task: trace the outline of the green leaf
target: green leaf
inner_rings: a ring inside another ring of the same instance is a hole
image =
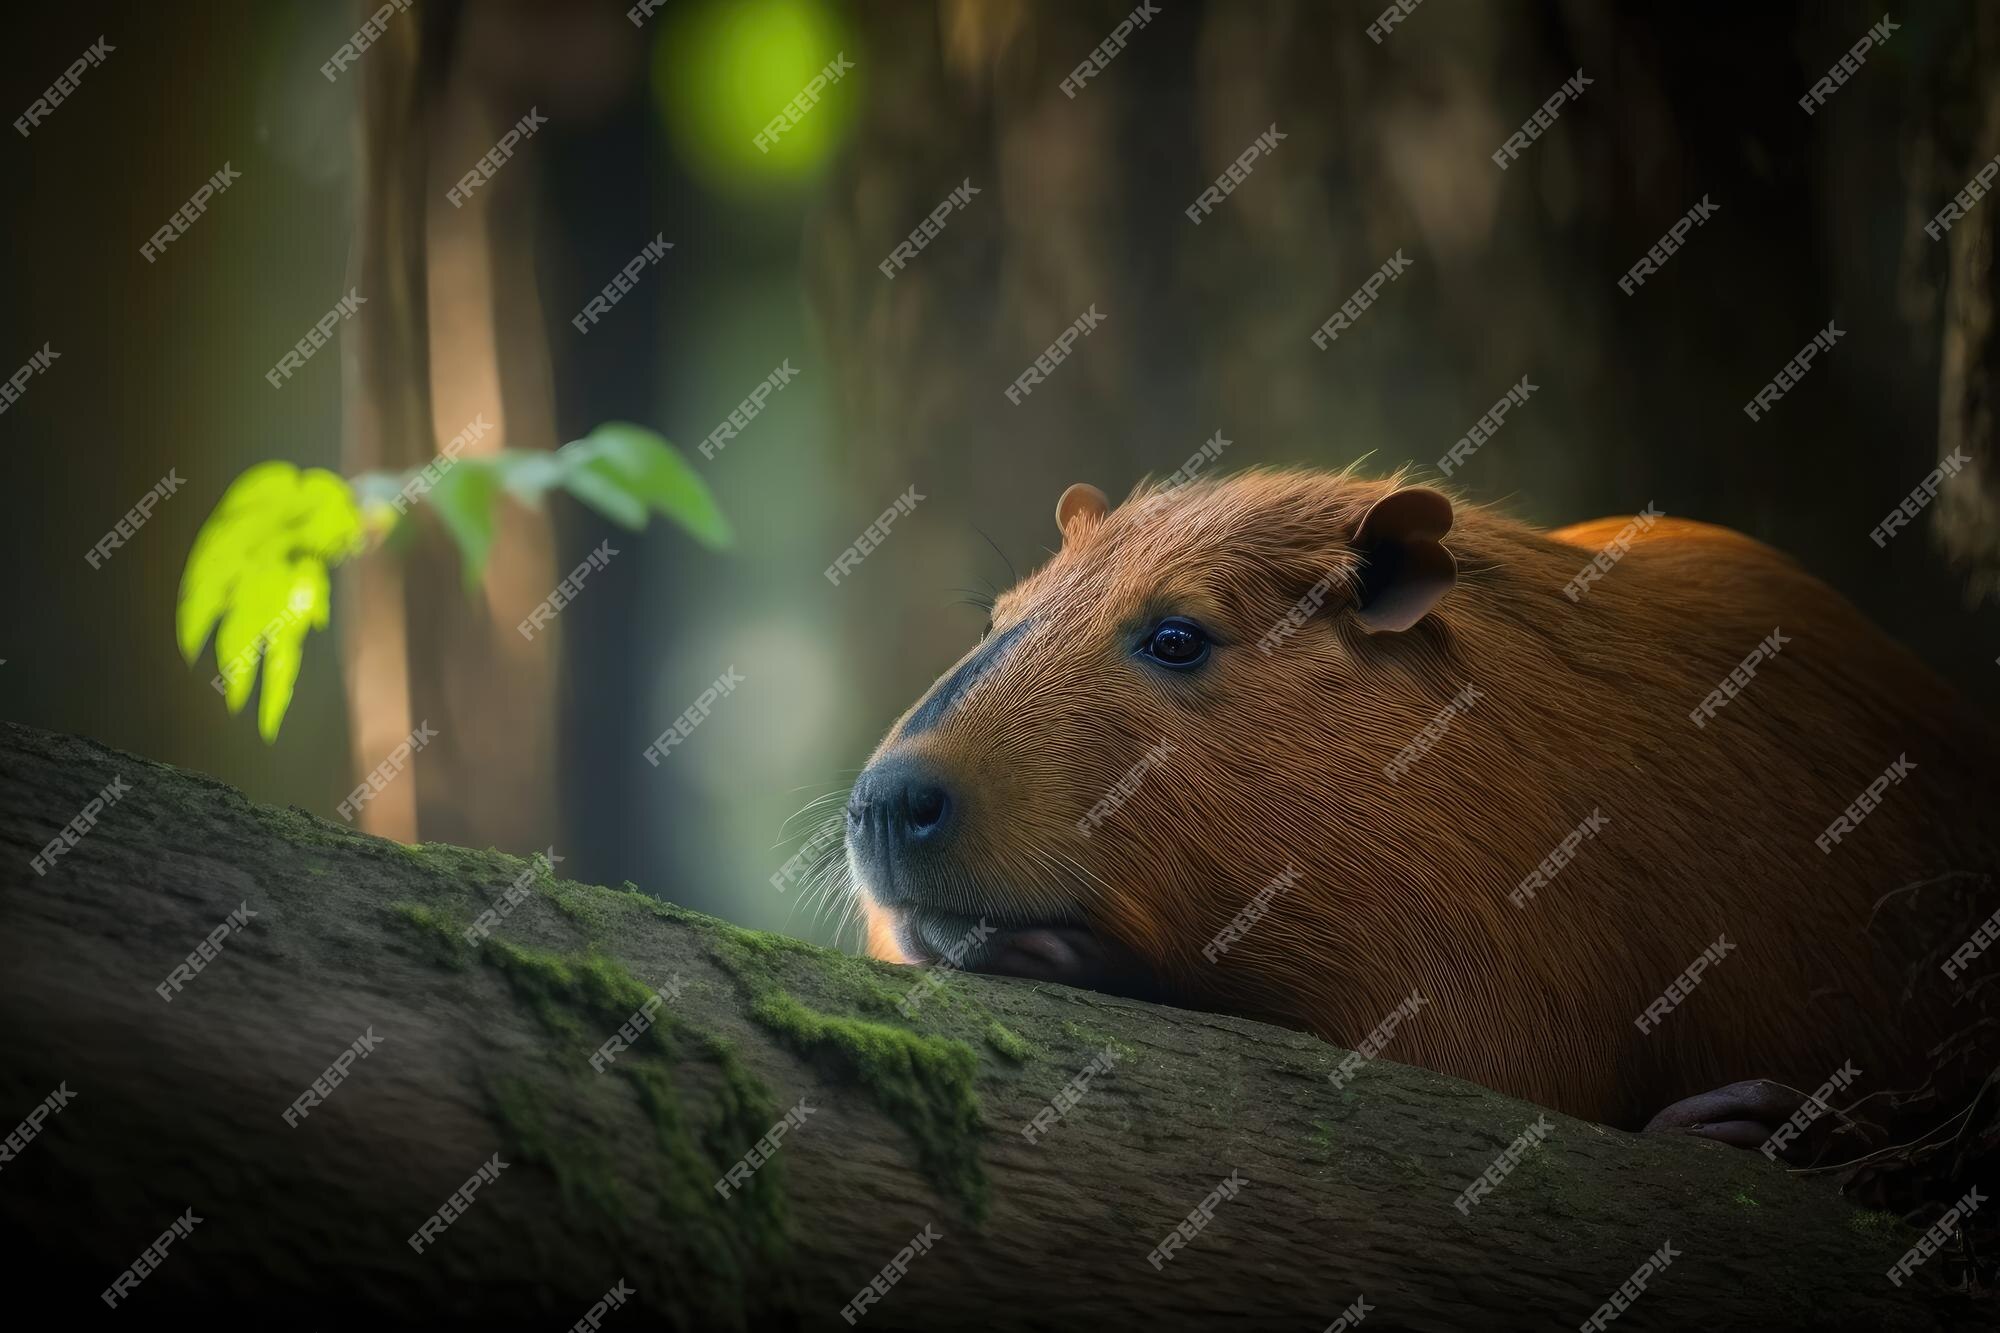
[[[559,451],[533,450],[504,450],[489,457],[507,494],[528,502],[536,501],[549,490],[562,484],[565,463]]]
[[[733,541],[733,531],[704,482],[682,454],[657,433],[629,422],[611,422],[600,425],[588,436],[559,450],[575,459],[571,475],[579,473],[620,484],[625,493],[647,508],[674,520],[699,541],[713,549],[727,548]]]
[[[496,524],[495,503],[501,484],[493,469],[482,460],[461,458],[443,470],[427,494],[429,501],[460,549],[464,582],[468,591],[478,585],[492,544]]]
[[[603,459],[587,456],[571,458],[564,472],[563,485],[574,495],[612,521],[630,529],[642,529],[647,521],[646,506],[633,490],[628,480]]]
[[[260,661],[265,669],[258,728],[267,742],[274,740],[293,693],[307,632],[328,622],[328,568],[355,553],[365,538],[362,517],[352,487],[334,473],[316,469],[302,472],[287,462],[257,464],[236,479],[198,532],[184,570],[176,611],[176,638],[184,658],[193,664],[212,631],[230,713],[241,712],[255,683]]]
[[[285,598],[287,615],[267,638],[263,679],[259,700],[258,724],[260,736],[268,743],[274,742],[290,703],[301,665],[304,641],[309,630],[326,626],[330,599],[330,582],[325,564],[309,559],[294,563]]]

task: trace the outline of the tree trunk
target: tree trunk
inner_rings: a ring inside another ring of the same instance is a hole
[[[1378,1059],[1341,1091],[1327,1079],[1343,1053],[1299,1032],[1021,981],[954,974],[902,1016],[918,973],[737,929],[636,893],[580,886],[500,853],[386,843],[293,810],[264,809],[214,781],[73,739],[0,723],[0,1031],[0,1129],[23,1123],[0,1170],[0,1231],[16,1297],[75,1314],[131,1305],[148,1313],[315,1313],[320,1328],[436,1323],[568,1327],[622,1282],[645,1313],[604,1312],[616,1328],[847,1327],[841,1311],[928,1226],[937,1237],[859,1318],[870,1328],[1320,1328],[1363,1299],[1373,1328],[1577,1327],[1664,1244],[1678,1253],[1620,1318],[1618,1328],[1927,1328],[1967,1317],[1935,1257],[1898,1290],[1884,1276],[1915,1235],[1749,1153],[1691,1140],[1636,1136],[1546,1113],[1554,1132],[1465,1217],[1453,1199],[1538,1117],[1536,1108],[1442,1076]],[[1158,1270],[1147,1256],[1234,1171],[1249,1182]],[[727,1198],[713,1184],[802,1099],[803,1123]],[[504,1166],[420,1252],[407,1240],[495,1155]],[[1021,1128],[1095,1058],[1109,1063],[1036,1143]],[[591,1058],[659,990],[656,1022],[597,1073]],[[200,1218],[135,1285],[114,1282],[171,1223]],[[475,947],[463,932],[490,910],[504,919]],[[50,840],[75,820],[77,845],[49,858]],[[116,778],[130,789],[96,812],[87,806]]]

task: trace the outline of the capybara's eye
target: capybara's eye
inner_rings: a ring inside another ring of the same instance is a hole
[[[1206,658],[1210,641],[1201,627],[1188,620],[1176,617],[1163,620],[1154,628],[1144,644],[1143,651],[1163,665],[1183,669],[1192,668]]]

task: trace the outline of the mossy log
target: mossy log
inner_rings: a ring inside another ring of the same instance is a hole
[[[1931,1264],[1898,1290],[1883,1275],[1914,1237],[1751,1153],[1684,1139],[1632,1135],[1548,1113],[1554,1131],[1468,1216],[1453,1199],[1541,1114],[1494,1092],[1380,1058],[1340,1090],[1328,1078],[1345,1053],[1295,1031],[1028,982],[956,974],[904,1015],[916,973],[733,927],[636,892],[574,885],[512,855],[382,842],[300,812],[260,807],[221,783],[79,740],[0,723],[0,1130],[59,1096],[0,1162],[0,1236],[12,1298],[76,1321],[262,1315],[319,1328],[572,1326],[620,1284],[635,1295],[602,1315],[606,1328],[848,1327],[842,1311],[928,1227],[933,1238],[855,1321],[873,1329],[1321,1328],[1362,1299],[1368,1328],[1577,1328],[1665,1243],[1679,1253],[1617,1321],[1622,1328],[1931,1328],[1963,1317]],[[1248,1182],[1157,1269],[1148,1255],[1233,1172]],[[40,873],[30,864],[114,779],[129,788]],[[1037,1142],[1021,1130],[1095,1058],[1109,1065]],[[790,1109],[799,1123],[740,1189],[715,1186]],[[505,1167],[420,1248],[409,1240],[495,1155]],[[136,1284],[115,1282],[172,1222],[200,1218]],[[604,1043],[645,1008],[655,1021],[608,1061]],[[490,910],[499,926],[476,944],[464,932]]]

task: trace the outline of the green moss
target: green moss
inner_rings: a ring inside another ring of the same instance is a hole
[[[630,1219],[630,1197],[624,1182],[599,1140],[586,1136],[557,1134],[550,1125],[557,1118],[554,1099],[540,1085],[520,1076],[497,1079],[489,1088],[489,1104],[519,1159],[547,1167],[555,1177],[564,1203],[572,1208],[587,1207],[623,1222]]]
[[[1120,1063],[1134,1059],[1137,1054],[1137,1049],[1113,1035],[1098,1029],[1073,1020],[1064,1020],[1061,1025],[1062,1032],[1074,1041],[1094,1052],[1110,1048]]]
[[[962,1041],[915,1033],[908,1029],[813,1011],[780,990],[771,989],[753,999],[752,1015],[803,1055],[827,1060],[866,1089],[881,1108],[902,1126],[915,1143],[920,1163],[940,1190],[957,1199],[974,1220],[984,1216],[987,1184],[978,1157],[980,1106],[971,1082],[979,1066],[977,1054]]]
[[[986,1184],[978,1158],[981,1113],[973,1083],[980,1060],[968,1041],[872,1020],[895,1017],[909,988],[906,972],[874,960],[833,953],[787,936],[735,927],[633,891],[563,884],[538,866],[537,886],[553,905],[584,926],[587,940],[603,938],[621,906],[699,927],[712,941],[712,953],[749,991],[752,1016],[803,1055],[835,1064],[909,1134],[921,1167],[936,1187],[977,1219],[986,1207]],[[576,1052],[578,1061],[645,1002],[653,990],[594,947],[560,954],[493,936],[473,951],[457,937],[465,924],[432,909],[409,906],[401,914],[462,966],[474,956],[503,975],[518,1003]],[[768,1129],[776,1117],[769,1095],[718,1038],[700,1038],[700,1054],[720,1070],[723,1085],[718,1117],[697,1135],[708,1157],[721,1164],[703,1183],[711,1182]],[[679,1141],[671,1084],[630,1051],[613,1061],[661,1127],[663,1152]],[[831,999],[858,1017],[810,1009],[787,994],[774,975],[794,960],[809,963]],[[752,1175],[752,1186],[729,1201],[770,1229],[781,1232],[781,1200],[768,1167]],[[1011,1062],[1027,1060],[1033,1048],[975,1005],[970,1031]],[[663,1012],[638,1044],[653,1054],[683,1061],[695,1040]],[[574,1182],[589,1181],[589,1166],[570,1157],[558,1163]],[[583,1197],[612,1197],[604,1190],[571,1185]],[[536,1122],[516,1106],[513,1118],[530,1131]],[[542,1160],[557,1170],[558,1155],[545,1147]],[[429,847],[404,850],[421,859],[436,854]]]
[[[470,965],[472,949],[463,938],[464,922],[449,914],[424,904],[408,902],[399,902],[391,905],[390,910],[396,917],[412,927],[434,961],[455,970],[463,970]]]
[[[616,1261],[654,1270],[680,1323],[741,1328],[753,1323],[752,1310],[775,1298],[770,1275],[782,1270],[788,1243],[781,1161],[768,1162],[727,1199],[712,1186],[778,1118],[772,1095],[720,1037],[692,1032],[668,1009],[657,1009],[645,1033],[596,1073],[589,1056],[656,993],[621,963],[593,948],[559,954],[491,936],[475,949],[461,938],[465,923],[440,910],[404,902],[394,913],[435,949],[446,950],[461,968],[478,961],[500,975],[513,997],[555,1040],[540,1077],[497,1077],[488,1086],[488,1102],[508,1151],[554,1175],[572,1231]],[[615,1122],[635,1102],[651,1131],[653,1155],[612,1161],[605,1137],[575,1132],[578,1124]],[[706,1064],[718,1078],[698,1117],[684,1104],[677,1080],[681,1072]],[[724,1294],[743,1304],[720,1309],[705,1302]],[[640,1215],[641,1200],[656,1201],[657,1216]]]
[[[611,908],[617,900],[609,890],[557,879],[544,861],[538,859],[533,866],[535,874],[531,886],[565,915],[584,927],[587,936],[593,940],[603,939],[612,921]]]
[[[579,960],[521,946],[500,938],[489,938],[482,947],[483,958],[506,977],[516,996],[550,1031],[567,1040],[582,1042],[598,1030],[586,1027],[583,1016],[588,1013],[617,1027],[651,994],[620,966],[598,956]],[[621,990],[629,1002],[617,1019],[610,1016],[618,1008],[614,996]]]
[[[1758,1201],[1751,1197],[1747,1191],[1738,1191],[1734,1196],[1734,1201],[1738,1206],[1753,1207],[1759,1206]]]
[[[1012,1062],[1019,1063],[1024,1061],[1032,1054],[1032,1049],[1026,1041],[997,1021],[989,1021],[985,1030],[986,1041],[997,1052]]]
[[[1848,1216],[1848,1227],[1857,1233],[1871,1238],[1898,1242],[1912,1231],[1901,1217],[1891,1212],[1868,1209],[1857,1209]]]

